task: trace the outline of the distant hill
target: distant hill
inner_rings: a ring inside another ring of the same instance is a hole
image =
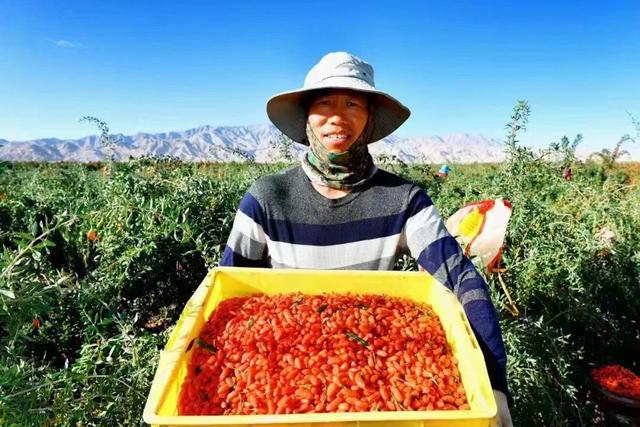
[[[115,151],[115,160],[122,160],[145,155],[174,156],[187,161],[242,161],[239,150],[258,162],[271,162],[279,157],[277,146],[283,135],[272,125],[263,125],[218,127],[204,126],[180,132],[172,132],[151,134],[143,133],[128,136],[120,134],[112,135],[118,142]],[[503,146],[500,141],[479,135],[462,133],[453,135],[406,138],[400,138],[393,135],[371,145],[370,150],[374,156],[385,154],[394,155],[406,162],[459,163],[486,162],[498,162],[504,159]],[[108,156],[108,150],[100,144],[99,136],[93,135],[77,139],[64,140],[55,138],[50,138],[19,142],[0,140],[0,159],[14,161],[68,161],[85,162],[105,160]],[[293,147],[294,155],[300,156],[307,148],[296,143]]]
[[[259,125],[218,127],[204,126],[184,131],[151,134],[141,133],[129,136],[120,134],[112,135],[118,142],[115,152],[115,160],[122,160],[145,155],[174,156],[187,161],[244,161],[241,153],[259,162],[269,162],[279,158],[277,144],[283,136],[272,124]],[[452,163],[499,162],[505,159],[502,141],[475,134],[459,133],[441,136],[402,138],[392,135],[371,145],[370,150],[374,156],[382,154],[394,155],[406,162]],[[8,141],[0,138],[0,160],[19,161],[68,161],[85,162],[105,160],[108,156],[108,150],[99,143],[99,136],[94,135],[76,139],[65,140],[54,138],[48,138],[29,141]],[[622,157],[620,161],[640,160],[640,147],[635,143],[622,147],[631,153]],[[577,156],[583,160],[595,150],[578,146]],[[300,156],[307,148],[299,144],[293,144],[293,156]]]

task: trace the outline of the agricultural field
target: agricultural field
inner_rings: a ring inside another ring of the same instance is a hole
[[[94,426],[143,425],[142,411],[160,353],[185,303],[207,273],[219,262],[240,198],[256,178],[283,169],[288,164],[187,164],[171,158],[142,158],[123,163],[79,164],[0,164],[0,326],[0,424],[11,426],[34,425]],[[448,179],[437,179],[435,166],[388,163],[379,165],[423,185],[446,218],[468,202],[500,197],[510,200],[514,208],[506,238],[500,278],[494,274],[487,279],[498,312],[507,349],[509,382],[515,401],[512,413],[515,425],[604,425],[606,415],[594,399],[586,368],[587,363],[618,363],[638,373],[640,369],[640,231],[640,168],[635,164],[577,162],[571,147],[567,143],[550,149],[552,155],[544,157],[512,144],[506,162],[492,165],[454,165]],[[408,270],[417,268],[411,259],[403,259],[396,268]],[[561,167],[572,167],[572,180],[563,179]],[[510,304],[499,280],[503,281],[514,302]]]

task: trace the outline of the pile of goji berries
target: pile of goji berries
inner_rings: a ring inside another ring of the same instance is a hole
[[[273,296],[259,295],[225,300],[220,303],[193,344],[193,354],[180,393],[178,412],[182,415],[276,414],[373,411],[470,409],[457,367],[438,317],[430,307],[409,300],[376,295],[327,294],[310,296],[299,294],[284,294]]]
[[[605,365],[591,370],[592,378],[602,387],[606,390],[622,396],[637,400],[640,400],[640,378],[631,371],[619,365]]]

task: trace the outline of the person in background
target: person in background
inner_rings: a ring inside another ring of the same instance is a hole
[[[443,179],[448,177],[448,175],[451,170],[451,169],[448,165],[444,164],[445,165],[442,165],[437,174],[437,178],[438,177]]]
[[[242,197],[220,264],[224,266],[277,268],[392,270],[398,258],[406,253],[414,257],[420,266],[455,294],[463,306],[483,353],[498,406],[498,425],[512,426],[509,407],[512,400],[507,383],[505,350],[495,309],[488,294],[487,285],[446,228],[437,209],[424,189],[412,182],[376,167],[367,145],[391,134],[410,116],[410,110],[390,95],[375,87],[373,69],[370,64],[346,52],[327,53],[307,74],[303,88],[273,96],[267,103],[267,112],[271,121],[288,137],[309,147],[300,164],[276,174],[258,179]]]

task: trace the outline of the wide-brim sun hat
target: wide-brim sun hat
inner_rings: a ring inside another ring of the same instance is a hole
[[[325,89],[347,89],[365,93],[373,104],[374,124],[371,143],[380,140],[394,132],[410,115],[410,110],[400,102],[388,94],[376,88],[374,82],[374,74],[372,66],[354,55],[344,52],[334,52],[326,55],[310,70],[305,79],[303,88],[277,94],[270,98],[267,103],[267,114],[272,123],[283,133],[294,141],[307,145],[309,144],[306,134],[307,112],[306,100],[312,92]]]

